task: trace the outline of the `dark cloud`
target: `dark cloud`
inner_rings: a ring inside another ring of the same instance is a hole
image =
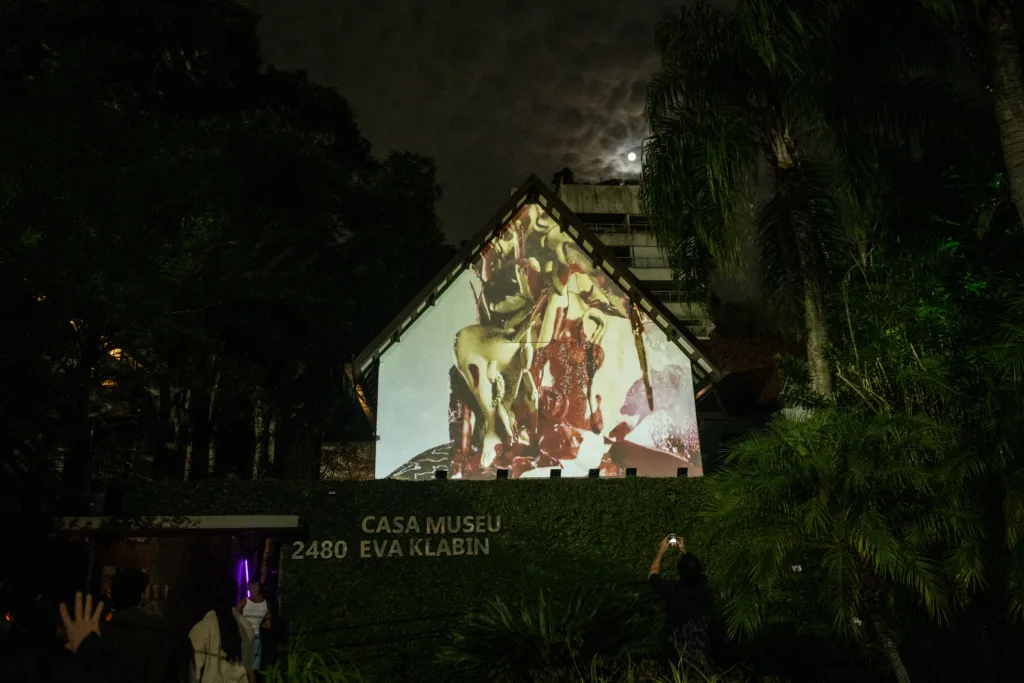
[[[680,0],[648,0],[631,4],[620,0],[565,0],[558,2],[499,0],[417,0],[378,2],[359,0],[256,0],[255,6],[264,15],[261,32],[266,60],[284,69],[305,69],[316,82],[336,88],[350,101],[362,129],[380,156],[393,149],[406,149],[434,157],[445,196],[440,208],[451,239],[457,241],[475,232],[507,196],[509,190],[534,172],[546,181],[566,163],[572,166],[578,178],[595,180],[636,174],[639,165],[626,161],[628,151],[638,151],[645,132],[643,116],[644,86],[658,63],[652,46],[656,19],[680,6]]]

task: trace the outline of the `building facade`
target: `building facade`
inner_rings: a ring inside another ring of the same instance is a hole
[[[697,339],[709,339],[714,327],[706,309],[701,303],[687,301],[674,285],[672,268],[650,229],[650,224],[639,197],[639,185],[623,183],[609,184],[559,183],[554,189],[559,198],[616,257],[683,323]]]
[[[693,333],[651,288],[650,283],[671,283],[671,272],[656,245],[639,228],[643,224],[629,189],[611,188],[632,201],[615,205],[612,192],[596,211],[584,212],[604,233],[600,237],[550,188],[532,176],[464,248],[354,361],[349,377],[375,432],[375,478],[432,479],[439,472],[463,479],[610,476],[699,476],[703,473],[695,402],[720,376],[700,349]]]

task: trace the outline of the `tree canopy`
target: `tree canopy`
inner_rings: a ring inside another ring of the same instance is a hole
[[[1022,236],[1016,175],[1016,120],[1006,114],[1019,104],[1020,55],[1015,33],[1020,17],[1013,3],[844,0],[838,2],[741,0],[731,12],[700,2],[662,20],[656,42],[662,65],[648,88],[649,137],[645,144],[642,194],[659,240],[665,243],[682,288],[697,298],[710,294],[711,274],[737,269],[760,274],[765,306],[779,319],[797,319],[807,356],[782,361],[783,409],[766,428],[734,443],[724,471],[710,478],[714,496],[704,518],[711,560],[722,579],[722,612],[732,633],[749,635],[785,621],[878,645],[899,681],[910,680],[902,654],[912,628],[927,629],[928,619],[961,624],[991,603],[987,624],[1021,616],[1024,564],[1021,560],[1020,299],[1024,286],[1016,263]]]
[[[374,159],[346,101],[337,92],[261,63],[254,15],[237,2],[140,2],[129,8],[104,0],[44,4],[30,0],[6,4],[0,22],[0,94],[6,105],[0,143],[0,272],[2,307],[17,334],[5,335],[0,350],[5,410],[1,454],[8,468],[42,471],[51,460],[63,469],[66,486],[84,492],[90,473],[122,461],[127,452],[151,464],[135,469],[156,476],[223,474],[313,476],[325,429],[337,435],[364,429],[346,395],[344,366],[449,256],[435,208],[439,195],[433,161],[405,151]],[[132,438],[104,437],[119,430]]]

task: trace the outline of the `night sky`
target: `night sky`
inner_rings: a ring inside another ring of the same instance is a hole
[[[440,209],[450,241],[458,242],[479,230],[514,188],[533,172],[549,183],[554,172],[569,165],[579,181],[638,175],[640,161],[628,162],[626,154],[639,151],[645,128],[643,109],[646,82],[657,65],[652,39],[657,18],[681,6],[681,0],[577,0],[516,2],[511,0],[257,0],[252,3],[263,16],[261,31],[265,61],[284,69],[307,71],[313,81],[336,88],[351,103],[359,124],[379,157],[396,148],[434,157],[444,195]]]

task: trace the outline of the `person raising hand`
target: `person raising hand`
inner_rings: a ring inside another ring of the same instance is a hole
[[[104,603],[100,601],[94,611],[92,595],[86,595],[83,608],[83,596],[82,592],[77,592],[74,601],[74,617],[70,616],[66,603],[59,604],[59,612],[67,639],[66,648],[76,654],[83,644],[88,640],[87,651],[99,645],[100,629],[100,622],[103,611]],[[90,636],[96,637],[90,641]]]

